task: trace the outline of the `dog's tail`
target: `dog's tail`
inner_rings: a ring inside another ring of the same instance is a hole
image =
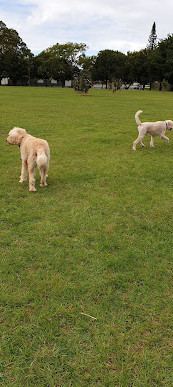
[[[36,161],[38,168],[45,167],[43,166],[47,165],[48,161],[48,158],[43,147],[41,149],[40,147],[37,151],[37,156]]]
[[[140,110],[136,112],[135,117],[136,122],[138,126],[142,124],[141,123],[138,116],[140,116],[138,115],[144,112],[141,110]]]

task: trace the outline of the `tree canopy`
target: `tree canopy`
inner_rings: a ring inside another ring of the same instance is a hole
[[[69,42],[70,43],[62,44],[57,43],[57,44],[45,50],[36,57],[38,65],[38,75],[43,78],[46,79],[52,78],[58,81],[62,81],[63,86],[66,80],[73,79],[75,72],[80,72],[78,67],[80,62],[80,58],[83,54],[86,49],[86,45],[83,43],[79,43],[81,44]]]
[[[119,79],[123,79],[123,78],[125,71],[125,61],[126,55],[118,51],[109,50],[107,49],[108,50],[103,50],[99,52],[95,62],[94,69],[94,76],[96,80],[101,80],[102,82],[106,82],[106,88],[107,86],[108,81],[112,82],[114,80]]]

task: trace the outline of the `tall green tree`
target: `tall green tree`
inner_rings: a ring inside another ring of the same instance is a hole
[[[156,23],[154,22],[152,26],[151,32],[149,36],[148,43],[148,44],[147,48],[153,50],[157,47],[157,40],[156,27]]]
[[[107,89],[108,81],[112,82],[114,80],[119,80],[124,78],[126,55],[118,51],[110,50],[106,49],[108,50],[103,50],[99,52],[95,62],[94,69],[94,76],[95,80],[101,80],[101,81],[106,83],[106,87]]]
[[[130,83],[137,81],[141,83],[147,83],[149,79],[148,65],[147,50],[142,50],[138,52],[128,52],[127,55],[126,68],[127,66],[127,81]]]
[[[160,78],[159,73],[158,59],[157,50],[144,49],[137,52],[128,52],[127,55],[127,62],[126,62],[128,73],[127,79],[130,83],[134,81],[137,81],[144,85],[149,82],[150,82],[150,84],[154,81],[158,80]]]
[[[10,78],[13,84],[15,85],[19,83],[25,82],[29,82],[30,75],[31,61],[33,57],[32,53],[27,47],[18,34],[16,30],[7,28],[7,26],[0,20],[0,78],[6,77]]]
[[[34,60],[36,69],[36,78],[41,78],[45,80],[46,81],[52,78],[53,78],[51,70],[50,59],[50,54],[48,50],[45,50],[40,53],[40,54],[36,56]]]
[[[158,43],[158,47],[156,51],[157,55],[157,60],[159,72],[159,80],[162,81],[163,81],[163,79],[167,80],[169,83],[173,84],[173,35],[168,35],[168,37],[166,39],[162,40]]]
[[[38,73],[39,77],[46,79],[52,78],[58,81],[61,81],[63,86],[65,83],[65,79],[72,80],[76,73],[79,74],[79,66],[80,58],[83,54],[86,49],[86,45],[83,43],[77,44],[79,43],[73,43],[69,42],[71,43],[61,44],[57,43],[57,44],[45,50],[37,56],[38,69]]]

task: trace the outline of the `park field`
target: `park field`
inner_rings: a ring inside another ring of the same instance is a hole
[[[137,147],[136,153],[132,151],[132,145],[138,134],[134,116],[138,109],[145,111],[140,117],[141,121],[173,119],[173,93],[148,91],[126,90],[113,93],[109,90],[90,90],[88,96],[81,96],[71,89],[48,88],[0,87],[0,148],[1,183],[0,188],[1,203],[0,310],[1,335],[0,386],[7,387],[71,387],[103,386],[108,387],[130,387],[173,386],[172,364],[173,360],[173,232],[173,132],[166,133],[170,139],[169,144],[159,138],[155,138],[155,148],[149,149],[150,137],[144,137],[145,148]],[[6,144],[7,133],[15,126],[23,127],[32,135],[46,139],[50,144],[51,158],[47,188],[40,188],[38,171],[36,175],[36,193],[29,193],[28,183],[19,184],[21,164],[19,147]]]

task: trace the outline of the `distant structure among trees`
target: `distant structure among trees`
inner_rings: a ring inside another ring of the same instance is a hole
[[[64,44],[57,43],[51,47],[47,48],[38,55],[34,56],[15,30],[7,27],[3,21],[0,21],[0,85],[2,79],[6,79],[8,84],[15,85],[52,85],[61,85],[62,87],[68,84],[78,89],[82,88],[86,90],[95,82],[101,81],[107,87],[116,87],[123,83],[129,83],[138,82],[144,85],[148,83],[153,84],[156,80],[160,88],[168,83],[173,85],[173,35],[169,35],[166,39],[157,42],[156,25],[154,21],[149,37],[147,47],[139,51],[129,52],[127,54],[114,50],[105,49],[100,51],[96,56],[86,57],[86,53],[87,47],[85,43],[78,43],[68,42]]]

